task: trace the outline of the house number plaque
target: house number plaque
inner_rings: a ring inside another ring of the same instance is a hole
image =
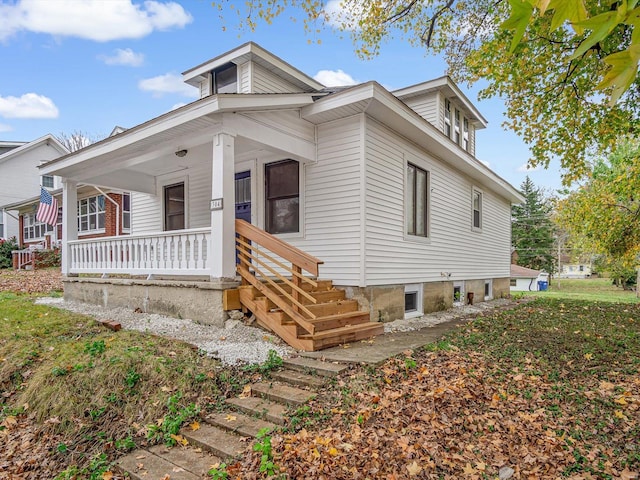
[[[217,198],[215,199],[211,199],[210,204],[210,210],[213,211],[218,210],[222,210],[223,208],[223,198]]]

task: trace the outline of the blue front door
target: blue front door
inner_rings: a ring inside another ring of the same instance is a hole
[[[244,220],[251,224],[251,180],[250,171],[243,172],[235,173],[235,218]]]
[[[251,180],[250,171],[243,172],[235,173],[235,218],[244,220],[251,224]],[[237,253],[236,254],[236,264],[240,263]]]

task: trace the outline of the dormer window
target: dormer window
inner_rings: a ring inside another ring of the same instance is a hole
[[[463,123],[463,142],[462,147],[467,151],[469,151],[469,120],[466,118],[464,118]]]
[[[237,88],[237,68],[236,64],[230,63],[211,71],[212,91],[213,94],[233,93],[238,93]]]
[[[447,137],[451,137],[451,105],[450,101],[445,99],[445,112],[444,116],[445,130],[445,134]]]
[[[41,178],[41,186],[45,188],[54,188],[54,177],[50,175],[42,175]]]

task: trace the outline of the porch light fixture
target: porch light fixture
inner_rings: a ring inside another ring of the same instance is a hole
[[[178,157],[182,158],[186,156],[188,152],[188,150],[186,149],[182,149],[177,151],[176,150],[175,155]]]

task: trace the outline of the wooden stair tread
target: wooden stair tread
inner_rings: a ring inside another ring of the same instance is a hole
[[[307,339],[318,340],[338,336],[344,334],[366,330],[380,330],[381,334],[384,330],[384,325],[379,322],[368,322],[360,324],[347,326],[318,332],[312,335],[308,334],[300,335],[300,339]]]

